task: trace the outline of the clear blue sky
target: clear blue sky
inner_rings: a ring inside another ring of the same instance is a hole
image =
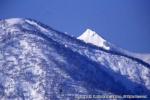
[[[30,18],[38,20],[58,30],[63,32],[67,32],[71,35],[75,36],[79,36],[86,28],[90,28],[101,34],[105,39],[109,41],[118,46],[131,51],[137,52],[150,53],[150,0],[0,0],[0,19],[2,19],[16,17]]]

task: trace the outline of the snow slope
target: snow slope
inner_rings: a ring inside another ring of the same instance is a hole
[[[143,54],[130,52],[121,48],[118,47],[102,38],[99,34],[94,31],[90,30],[92,29],[88,29],[78,37],[76,38],[82,40],[86,43],[90,43],[99,47],[101,47],[105,49],[106,50],[110,50],[111,49],[113,51],[119,52],[124,54],[132,56],[140,59],[144,61],[145,61],[145,62],[150,64],[150,54]]]
[[[139,59],[121,53],[108,50],[89,44],[87,44],[75,38],[53,29],[41,23],[31,19],[25,19],[13,18],[13,19],[0,20],[0,100],[77,100],[79,96],[90,95],[108,95],[112,94],[119,95],[145,95],[149,98],[150,90],[150,65],[146,63]],[[96,100],[102,100],[101,98]]]

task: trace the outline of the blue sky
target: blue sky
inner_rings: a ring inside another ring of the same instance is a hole
[[[118,46],[131,51],[136,52],[146,53],[150,53],[150,0],[0,0],[0,19],[10,18],[14,17],[29,18],[35,19],[44,23],[58,30],[63,32],[67,32],[71,35],[75,36],[79,36],[82,32],[84,32],[86,28],[90,28],[94,30],[110,42]]]

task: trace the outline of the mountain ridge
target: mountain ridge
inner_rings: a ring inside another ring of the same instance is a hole
[[[94,31],[93,31],[90,29],[85,29],[87,30],[78,37],[77,38],[77,39],[82,40],[86,43],[90,43],[99,47],[101,47],[105,49],[106,50],[110,50],[122,53],[126,55],[129,55],[142,60],[147,63],[150,64],[150,54],[145,54],[147,53],[143,54],[130,52],[121,48],[118,47],[104,39],[104,38]],[[97,35],[95,37],[97,38],[93,38],[94,35]],[[106,43],[107,43],[107,45],[103,44]]]
[[[0,60],[0,75],[2,76],[0,79],[0,90],[3,92],[0,92],[0,98],[7,100],[10,98],[16,98],[39,100],[44,100],[49,99],[56,100],[77,99],[73,96],[68,96],[69,93],[84,95],[93,94],[105,95],[112,94],[116,94],[120,95],[127,94],[144,94],[149,96],[150,90],[150,84],[149,82],[150,78],[148,77],[150,69],[146,68],[148,67],[137,60],[130,59],[124,56],[121,56],[112,52],[96,46],[94,46],[91,44],[87,44],[73,37],[71,37],[61,32],[59,32],[39,22],[33,20],[25,19],[25,23],[21,24],[10,25],[5,22],[7,20],[0,21]],[[61,96],[56,94],[64,94],[65,96]]]

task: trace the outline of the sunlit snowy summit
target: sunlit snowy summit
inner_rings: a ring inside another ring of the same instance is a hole
[[[123,100],[123,96],[123,95],[142,95],[145,100],[149,100],[150,92],[150,64],[140,58],[124,52],[116,47],[111,45],[107,41],[97,34],[89,29],[82,35],[77,39],[54,29],[37,21],[30,19],[13,18],[9,19],[0,20],[0,100],[79,100],[84,100],[84,97],[93,96],[90,98],[85,99],[88,100],[95,100],[96,96],[97,96],[96,100],[104,100],[98,97],[98,96],[114,95],[118,95],[121,97],[113,100]],[[112,98],[107,98],[106,100],[112,100]],[[126,97],[124,96],[124,100]]]
[[[87,43],[91,43],[95,45],[103,48],[107,50],[111,49],[110,48],[110,47],[106,45],[106,40],[105,40],[99,35],[94,31],[90,30],[92,29],[87,29],[82,35],[77,38],[84,41]]]
[[[87,30],[78,37],[76,38],[82,40],[86,43],[89,43],[97,46],[102,48],[106,50],[110,50],[115,51],[128,55],[133,56],[142,60],[150,64],[150,54],[147,53],[143,54],[138,53],[130,52],[126,50],[116,46],[113,44],[112,44],[106,40],[104,38],[94,31],[90,29],[85,29]]]

